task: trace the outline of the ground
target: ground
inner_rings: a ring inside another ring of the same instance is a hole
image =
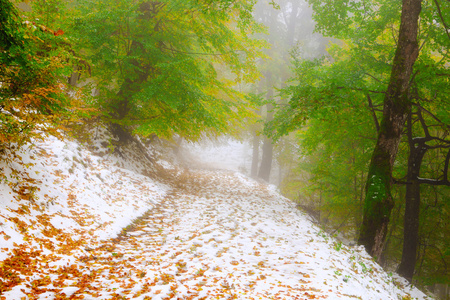
[[[315,225],[287,199],[281,196],[274,187],[253,180],[238,172],[239,164],[230,163],[233,167],[226,171],[226,160],[236,160],[242,153],[237,142],[225,143],[214,151],[220,159],[220,170],[214,170],[213,161],[201,163],[201,158],[211,158],[196,148],[189,160],[198,159],[197,168],[186,168],[167,161],[160,155],[155,171],[123,159],[109,154],[97,156],[75,141],[61,141],[50,137],[33,147],[22,151],[20,160],[15,160],[3,166],[5,175],[1,188],[0,241],[2,246],[0,253],[0,299],[270,299],[377,299],[430,299],[415,288],[406,285],[406,281],[394,274],[386,274],[367,254],[362,247],[348,247],[328,235]],[[18,172],[22,175],[27,172],[29,179],[24,181],[13,175]]]

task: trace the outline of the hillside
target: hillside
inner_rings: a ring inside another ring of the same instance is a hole
[[[5,174],[0,187],[1,198],[0,207],[0,299],[238,299],[431,299],[394,274],[388,274],[375,264],[361,247],[348,247],[329,236],[314,224],[287,199],[278,194],[273,187],[256,182],[237,172],[239,156],[235,148],[224,147],[213,150],[220,159],[220,170],[214,170],[214,161],[201,161],[212,157],[197,149],[189,159],[190,163],[197,159],[197,168],[187,169],[173,162],[169,154],[158,153],[153,147],[144,155],[136,150],[112,149],[101,129],[97,140],[87,148],[74,141],[60,141],[53,137],[21,151],[16,158],[0,166]]]

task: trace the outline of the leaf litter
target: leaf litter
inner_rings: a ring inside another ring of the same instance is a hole
[[[254,181],[235,171],[184,170],[165,161],[160,164],[173,173],[174,179],[169,182],[143,175],[143,170],[120,162],[118,158],[96,156],[73,141],[60,141],[50,137],[33,148],[22,152],[22,160],[26,166],[18,162],[2,166],[6,176],[0,187],[2,198],[0,205],[0,299],[365,299],[431,299],[398,276],[388,274],[369,257],[362,247],[349,247],[339,244],[316,226],[287,199],[281,196],[273,187]],[[28,174],[30,179],[24,186],[34,185],[35,189],[14,189],[12,170]]]

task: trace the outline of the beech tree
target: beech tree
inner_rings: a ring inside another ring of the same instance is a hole
[[[233,88],[236,82],[256,80],[257,76],[255,61],[261,54],[258,50],[262,43],[252,39],[251,35],[261,30],[260,26],[254,22],[251,15],[252,1],[235,1],[227,0],[207,2],[171,0],[159,1],[79,1],[78,12],[73,25],[80,51],[85,52],[93,70],[92,75],[95,86],[100,91],[99,104],[106,118],[118,128],[127,127],[144,136],[155,134],[161,137],[169,137],[175,134],[194,141],[204,133],[216,135],[242,123],[242,119],[252,114],[252,107],[239,92]],[[219,67],[223,73],[218,74]]]
[[[408,114],[407,125],[407,140],[409,151],[406,180],[401,183],[406,184],[404,226],[402,258],[398,270],[399,274],[411,281],[413,277],[418,254],[419,244],[420,210],[421,204],[421,184],[427,184],[437,186],[450,186],[448,173],[450,158],[450,151],[447,152],[443,159],[441,174],[436,174],[436,178],[425,178],[421,177],[421,168],[425,157],[428,151],[445,150],[450,148],[450,140],[445,138],[450,130],[450,124],[446,124],[429,111],[425,110],[419,105]],[[428,116],[434,126],[427,125],[427,119],[424,114]],[[418,131],[424,134],[422,136],[417,136]],[[416,123],[420,130],[414,129]],[[433,131],[430,129],[434,127]]]
[[[366,194],[363,219],[358,242],[363,245],[372,256],[380,257],[383,250],[391,212],[394,205],[391,192],[392,171],[405,122],[411,106],[410,91],[410,83],[414,64],[419,54],[418,33],[418,22],[421,9],[421,0],[404,0],[402,8],[402,13],[398,40],[388,87],[385,95],[383,113],[377,140],[370,163],[366,187]]]
[[[396,159],[397,150],[402,139],[407,142],[405,123],[413,107],[422,107],[444,123],[449,124],[448,103],[449,84],[448,53],[449,35],[448,31],[449,3],[445,1],[409,1],[403,9],[407,11],[401,17],[401,3],[389,1],[341,2],[311,0],[318,31],[340,41],[329,46],[327,55],[319,59],[308,60],[298,54],[294,56],[294,74],[291,85],[283,90],[289,101],[286,105],[278,105],[274,121],[268,127],[267,132],[274,132],[275,138],[296,130],[301,158],[296,171],[299,177],[308,178],[308,183],[294,185],[302,188],[300,195],[304,191],[316,194],[322,205],[327,204],[329,214],[353,221],[360,231],[358,238],[370,253],[380,259],[385,243],[386,233],[389,228],[389,236],[401,237],[397,220],[402,219],[405,202],[403,187],[392,185],[393,177],[407,179],[397,175],[407,174],[408,156],[415,156],[414,151],[402,151],[400,159]],[[433,200],[443,207],[441,217],[445,217],[446,198],[444,190],[437,190],[436,199],[424,192],[425,208],[420,215],[420,237],[421,241],[427,240],[426,244],[419,244],[416,255],[420,258],[420,272],[429,276],[431,271],[425,270],[423,262],[427,262],[427,269],[434,263],[442,265],[446,255],[438,255],[440,262],[430,256],[445,252],[444,243],[436,233],[431,241],[429,232],[425,225],[439,227],[439,219],[431,220],[430,213],[435,211]],[[390,225],[390,215],[394,202],[394,196],[396,201],[395,227]],[[437,167],[440,165],[427,158],[428,151],[423,164]],[[399,255],[389,261],[397,262],[401,254],[390,249],[390,254]],[[423,136],[424,132],[415,127],[413,136]],[[445,166],[446,152],[440,154],[441,166]],[[402,249],[402,240],[390,243]],[[406,225],[405,234],[412,234]],[[436,134],[437,127],[433,126],[432,134]],[[444,136],[447,129],[440,129]],[[432,242],[434,254],[430,252]],[[439,270],[439,275],[446,272]]]

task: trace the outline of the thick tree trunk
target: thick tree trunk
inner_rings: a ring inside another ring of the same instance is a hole
[[[366,194],[364,206],[363,221],[360,231],[358,242],[363,245],[372,256],[379,258],[383,250],[391,213],[394,204],[391,194],[391,182],[392,170],[407,115],[410,109],[408,90],[414,64],[417,58],[419,50],[417,39],[418,29],[418,21],[421,9],[421,0],[403,0],[401,22],[398,43],[393,63],[390,80],[384,101],[383,115],[375,148],[371,159],[366,186]]]
[[[76,85],[79,79],[80,75],[79,70],[79,68],[76,64],[72,73],[68,79],[68,81],[69,85],[73,86],[77,86]]]
[[[112,120],[110,126],[112,132],[115,136],[119,138],[119,142],[125,144],[129,142],[132,136],[130,131],[122,122],[129,114],[131,107],[130,105],[133,95],[138,92],[139,87],[147,78],[148,74],[139,74],[139,76],[133,80],[128,78],[125,79],[121,86],[119,91],[114,98],[110,101],[109,105],[109,109],[111,120]]]

